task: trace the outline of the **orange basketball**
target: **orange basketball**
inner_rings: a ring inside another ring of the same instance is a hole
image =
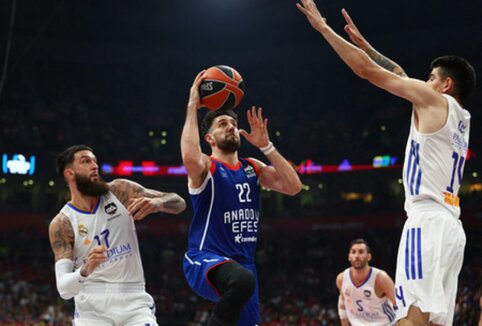
[[[201,100],[201,104],[211,110],[222,110],[233,109],[238,106],[244,95],[244,83],[242,77],[234,68],[223,65],[217,65],[206,70],[205,77],[199,88]]]

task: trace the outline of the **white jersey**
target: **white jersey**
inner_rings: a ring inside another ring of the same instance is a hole
[[[74,268],[78,269],[85,263],[89,250],[98,245],[104,245],[108,248],[106,261],[98,266],[85,282],[97,282],[120,283],[128,282],[145,283],[143,270],[134,221],[128,214],[127,210],[110,191],[108,194],[101,196],[93,212],[83,211],[68,203],[61,209],[61,213],[65,214],[70,220],[75,236],[75,242],[73,250],[74,260]]]
[[[438,203],[450,211],[455,217],[459,218],[460,212],[458,193],[462,179],[463,171],[468,149],[470,125],[470,113],[461,107],[453,97],[443,94],[448,99],[448,117],[446,123],[439,131],[429,134],[420,133],[416,130],[413,112],[409,137],[407,142],[403,172],[403,180],[405,191],[405,209],[408,213],[414,207],[430,202]]]
[[[380,270],[370,266],[370,271],[367,279],[361,285],[357,286],[353,283],[350,272],[351,268],[346,269],[343,274],[342,286],[342,290],[346,312],[349,321],[352,326],[361,326],[365,325],[380,326],[392,325],[395,315],[392,305],[386,296],[381,298],[377,297],[375,289],[375,281]]]

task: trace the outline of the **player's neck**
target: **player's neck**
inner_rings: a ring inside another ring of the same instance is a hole
[[[90,196],[84,195],[80,193],[77,191],[72,191],[71,200],[69,201],[72,205],[81,210],[90,212],[94,211],[95,208],[99,200],[99,196]]]
[[[238,162],[238,152],[236,151],[232,153],[228,153],[218,150],[214,150],[213,148],[212,157],[227,164],[231,166],[236,166]]]
[[[366,280],[370,272],[371,267],[368,265],[361,269],[356,269],[352,267],[350,270],[352,279],[355,284],[358,285]]]

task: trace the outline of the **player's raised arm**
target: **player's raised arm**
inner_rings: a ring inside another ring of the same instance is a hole
[[[369,81],[373,84],[395,95],[405,99],[412,103],[418,108],[423,108],[442,107],[446,106],[446,101],[442,95],[436,92],[424,82],[416,79],[405,78],[383,68],[372,60],[364,51],[350,43],[333,31],[319,11],[313,0],[301,0],[301,4],[297,4],[298,9],[306,16],[313,28],[321,34],[344,62],[360,77]]]
[[[140,220],[150,214],[158,212],[163,212],[173,214],[177,214],[183,211],[187,207],[184,199],[175,193],[168,193],[146,188],[135,182],[125,179],[115,179],[109,183],[109,188],[119,200],[128,210],[129,214],[136,220]]]
[[[246,138],[251,144],[259,148],[271,162],[273,166],[267,166],[258,160],[254,160],[260,168],[260,184],[270,189],[289,195],[295,195],[301,190],[302,184],[298,175],[295,170],[291,165],[276,149],[269,139],[267,128],[268,119],[263,119],[261,107],[257,109],[253,106],[247,113],[247,118],[251,129],[250,133],[244,130],[240,130],[240,134]]]
[[[199,132],[199,127],[197,114],[198,110],[201,106],[200,101],[199,87],[204,77],[205,72],[203,69],[196,77],[190,90],[190,95],[187,107],[186,119],[184,125],[181,137],[181,151],[183,164],[185,165],[188,175],[188,180],[190,187],[195,188],[200,186],[206,176],[210,166],[210,160],[208,156],[201,151]]]
[[[397,63],[378,52],[366,39],[361,33],[346,10],[342,8],[342,14],[346,21],[345,30],[353,43],[368,54],[370,58],[374,61],[379,65],[387,70],[392,72],[402,77],[407,77],[407,75],[401,66],[397,64]]]

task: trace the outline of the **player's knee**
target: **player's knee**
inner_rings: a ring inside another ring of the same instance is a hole
[[[253,294],[255,289],[256,283],[255,277],[252,272],[247,269],[242,268],[235,271],[232,274],[228,284],[229,290],[227,291],[231,293],[232,298],[239,302],[244,302],[248,300]]]

